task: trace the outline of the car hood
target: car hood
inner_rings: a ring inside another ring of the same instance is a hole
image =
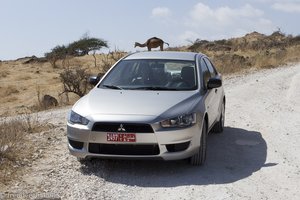
[[[153,120],[161,117],[162,119],[174,117],[178,115],[189,113],[200,99],[200,93],[196,91],[164,91],[120,90],[94,88],[90,93],[82,98],[74,105],[73,110],[77,113],[89,119],[96,120],[106,120],[108,118],[110,119],[120,120],[120,116],[122,116],[126,119],[135,118],[137,115],[139,119],[144,118],[148,120]]]

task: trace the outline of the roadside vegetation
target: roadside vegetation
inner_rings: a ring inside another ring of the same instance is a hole
[[[41,122],[37,114],[31,114],[24,110],[23,114],[13,118],[9,117],[5,118],[1,118],[0,123],[0,180],[0,184],[7,184],[21,173],[22,173],[22,168],[31,164],[32,160],[37,159],[37,153],[40,148],[39,144],[42,142],[33,142],[34,135],[53,128],[52,125],[44,122]]]
[[[51,50],[50,52],[46,53],[45,52],[45,57],[51,64],[55,69],[57,66],[57,61],[59,60],[63,60],[63,64],[68,57],[75,57],[88,55],[92,50],[94,56],[96,52],[97,51],[104,47],[108,47],[108,46],[107,42],[103,40],[98,38],[90,37],[86,34],[82,38],[67,45],[58,45]],[[96,59],[95,55],[93,59]]]

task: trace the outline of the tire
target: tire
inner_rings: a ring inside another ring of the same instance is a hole
[[[219,119],[213,127],[212,130],[213,133],[222,133],[224,129],[225,117],[225,104],[223,101],[222,105],[220,118]]]
[[[200,145],[199,149],[197,153],[191,157],[190,158],[190,164],[193,165],[200,166],[198,165],[203,165],[206,159],[207,143],[207,126],[205,121],[203,124],[201,137],[200,141]]]

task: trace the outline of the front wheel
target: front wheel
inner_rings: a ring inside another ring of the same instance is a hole
[[[207,131],[206,122],[203,123],[201,138],[200,141],[200,146],[198,152],[190,158],[190,164],[193,165],[203,165],[206,159],[206,155],[207,143]]]

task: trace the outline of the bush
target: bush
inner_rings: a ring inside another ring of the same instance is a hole
[[[6,121],[1,123],[0,128],[0,136],[1,134],[0,141],[0,162],[5,158],[14,159],[14,152],[19,150],[17,149],[21,146],[25,131],[24,122],[23,122],[19,120],[13,120],[9,121]]]
[[[77,67],[79,68],[77,68],[73,70],[66,68],[61,74],[60,72],[60,77],[61,81],[63,84],[63,91],[61,94],[65,93],[69,93],[69,92],[77,94],[80,97],[84,96],[87,92],[89,88],[89,85],[87,81],[90,75],[88,74],[86,69],[84,69]]]
[[[114,51],[110,51],[108,54],[104,54],[101,60],[101,65],[99,69],[100,70],[102,71],[102,74],[106,73],[116,62],[124,56],[125,56],[126,53],[121,51],[115,50]]]
[[[15,178],[17,170],[22,169],[22,166],[30,161],[31,155],[34,150],[33,146],[35,145],[27,138],[28,134],[47,130],[51,128],[48,124],[40,123],[38,116],[26,113],[12,119],[1,119],[0,122],[0,182],[4,183],[10,181]]]
[[[56,64],[57,61],[61,59],[65,59],[68,53],[68,49],[64,45],[60,46],[59,45],[55,47],[50,51],[52,52],[46,53],[45,54],[46,59],[51,63],[51,64],[54,68],[57,67]]]

